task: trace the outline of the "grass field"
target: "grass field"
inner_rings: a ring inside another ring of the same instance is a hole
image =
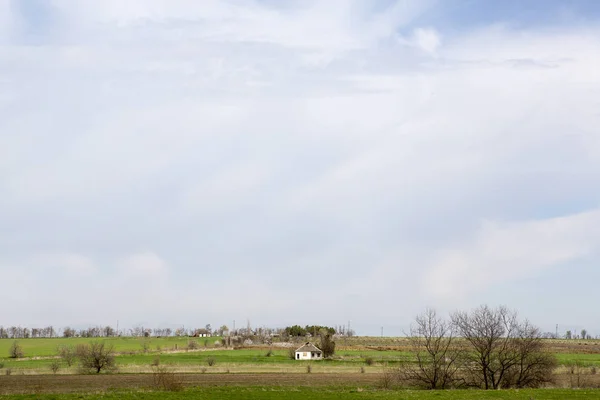
[[[116,352],[138,352],[144,349],[144,345],[151,351],[164,350],[185,349],[190,340],[196,341],[199,347],[203,347],[206,340],[209,346],[213,346],[215,342],[220,339],[216,337],[205,338],[171,337],[151,338],[105,338],[99,339],[113,345]],[[82,343],[88,343],[95,339],[83,338],[54,338],[50,339],[23,339],[17,340],[22,347],[26,357],[42,357],[53,356],[57,354],[57,348],[62,345],[71,345],[75,346]],[[7,357],[10,347],[14,341],[13,339],[0,339],[0,358]]]
[[[232,350],[219,348],[214,344],[221,339],[216,337],[208,338],[165,337],[161,338],[115,338],[101,339],[113,346],[118,355],[116,359],[119,372],[130,373],[150,372],[150,365],[159,357],[160,363],[172,366],[184,372],[301,372],[306,368],[305,363],[289,359],[288,350],[275,347],[271,349],[266,346]],[[313,364],[314,372],[355,372],[361,368],[365,368],[365,372],[379,371],[383,365],[394,365],[401,362],[411,361],[412,357],[406,346],[406,338],[345,338],[340,341],[335,359]],[[25,354],[23,359],[8,359],[9,348],[14,341],[7,339],[0,340],[0,365],[14,373],[35,374],[50,374],[50,364],[54,362],[58,347],[66,345],[74,346],[94,340],[85,338],[32,339],[18,340]],[[587,367],[600,367],[600,341],[549,341],[551,347],[561,365],[567,366],[575,364]],[[62,365],[59,374],[77,373],[76,368]],[[197,350],[186,350],[190,341],[195,341]],[[208,369],[208,358],[213,359],[214,365]],[[367,359],[373,365],[367,366]],[[271,355],[266,356],[270,349]]]
[[[65,345],[74,346],[94,340],[85,338],[28,339],[19,341],[26,356],[20,359],[8,359],[9,349],[14,340],[0,340],[0,394],[11,395],[5,398],[38,398],[42,399],[97,398],[153,399],[158,398],[266,398],[321,398],[325,399],[352,398],[444,399],[600,399],[600,391],[557,389],[575,387],[596,388],[600,386],[600,341],[547,341],[549,347],[561,365],[556,371],[555,389],[490,392],[466,391],[431,392],[419,391],[383,391],[378,383],[384,370],[412,360],[406,338],[344,338],[339,341],[334,359],[312,362],[289,359],[288,350],[277,344],[226,349],[215,343],[221,338],[170,338],[118,338],[100,339],[115,347],[117,369],[108,374],[81,375],[77,365],[69,367],[57,357],[57,348]],[[152,367],[157,361],[171,372],[180,374],[185,391],[180,393],[155,393],[151,391]],[[49,366],[59,360],[60,368],[54,375]],[[78,397],[71,397],[71,393],[97,393]],[[188,349],[189,340],[196,342],[196,349]],[[25,395],[18,397],[19,393],[34,393],[33,397]],[[310,364],[311,374],[306,372]]]

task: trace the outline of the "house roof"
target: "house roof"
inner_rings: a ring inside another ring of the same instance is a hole
[[[295,351],[298,352],[314,352],[316,351],[321,352],[321,350],[308,341],[307,343],[302,346]]]

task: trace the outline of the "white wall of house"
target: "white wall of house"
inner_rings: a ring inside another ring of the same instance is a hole
[[[296,352],[296,360],[319,360],[323,358],[320,356],[315,352],[313,358],[311,352]]]

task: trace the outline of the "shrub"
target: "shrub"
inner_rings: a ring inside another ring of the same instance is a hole
[[[57,373],[61,366],[59,361],[58,360],[54,360],[49,366],[51,370],[55,375]]]
[[[312,367],[309,363],[306,367],[306,371],[307,373],[311,373],[312,371]]]
[[[360,371],[361,373],[365,373],[365,368],[361,366]]]
[[[199,346],[197,341],[193,340],[190,340],[187,345],[187,349],[192,350],[198,349]]]
[[[379,379],[379,386],[384,389],[390,389],[398,385],[399,379],[399,375],[398,371],[385,367],[384,367],[383,371]]]
[[[111,345],[107,345],[103,342],[94,341],[89,344],[77,345],[76,352],[80,362],[82,370],[91,370],[99,373],[104,369],[111,369],[115,367],[114,347]]]
[[[142,339],[140,343],[143,351],[145,353],[149,352],[150,348],[150,342],[148,339],[144,339],[143,341]]]
[[[76,350],[73,346],[69,346],[63,345],[64,346],[59,346],[58,350],[58,354],[70,368],[76,359]]]
[[[9,357],[12,358],[20,358],[24,357],[24,353],[22,348],[18,341],[14,341],[11,346],[9,350]]]
[[[152,360],[151,366],[155,367],[160,365],[160,356],[156,356],[155,358],[154,356],[153,362]]]
[[[4,363],[2,362],[0,362],[0,369],[4,368]]]
[[[208,366],[213,367],[216,363],[216,361],[214,357],[209,357],[206,359]]]
[[[152,383],[154,388],[158,390],[173,391],[179,391],[183,390],[183,381],[182,377],[169,370],[164,366],[153,366],[152,379]]]
[[[7,368],[5,371],[5,375],[8,376],[10,376],[12,373],[12,368]]]
[[[289,348],[288,349],[288,358],[295,360],[296,356],[295,348],[291,347]]]
[[[207,369],[204,367],[201,368],[201,373],[204,373],[202,374],[206,373]]]
[[[373,357],[366,357],[365,360],[365,364],[369,366],[373,365],[374,364],[374,360]]]
[[[272,349],[269,349],[267,353],[265,355],[266,357],[270,357],[274,354],[273,353]]]

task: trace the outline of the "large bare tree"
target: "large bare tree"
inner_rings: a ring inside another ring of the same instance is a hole
[[[428,308],[424,313],[417,316],[415,320],[415,324],[411,326],[410,339],[412,350],[416,358],[416,366],[407,366],[401,370],[404,379],[413,384],[429,389],[444,389],[452,387],[460,380],[459,373],[464,352],[463,348],[455,337],[453,325],[437,315],[436,311]]]
[[[465,370],[472,385],[481,387],[485,389],[498,389],[502,387],[536,387],[550,380],[555,363],[553,356],[546,352],[539,330],[528,323],[519,321],[516,313],[502,306],[494,309],[484,305],[470,312],[457,312],[452,315],[452,321],[461,337],[469,344],[470,350],[465,353],[466,359]]]

